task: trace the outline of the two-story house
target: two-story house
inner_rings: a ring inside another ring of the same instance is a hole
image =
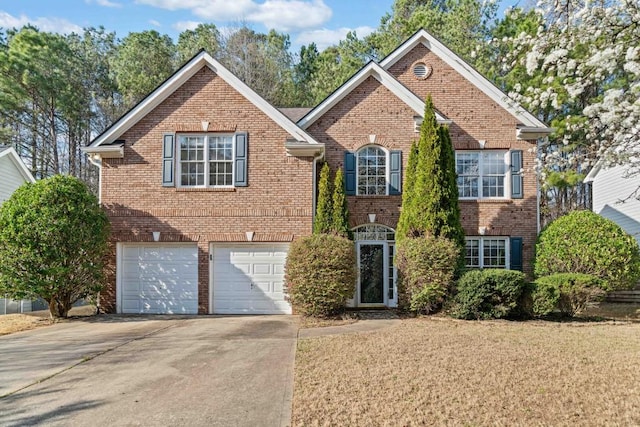
[[[536,139],[546,136],[551,129],[510,100],[506,95],[426,31],[419,31],[379,63],[370,62],[315,108],[308,110],[274,108],[204,51],[198,54],[84,149],[100,170],[100,198],[111,220],[115,272],[101,298],[103,309],[125,313],[291,313],[283,287],[284,265],[290,241],[312,232],[318,165],[325,160],[334,171],[343,167],[360,272],[356,294],[349,305],[360,307],[393,307],[397,304],[396,273],[393,265],[394,233],[400,211],[403,171],[412,142],[418,139],[425,97],[430,94],[438,111],[438,121],[448,125],[454,142],[463,227],[467,236],[466,262],[469,267],[520,269],[530,273],[537,230],[537,181],[534,169]]]

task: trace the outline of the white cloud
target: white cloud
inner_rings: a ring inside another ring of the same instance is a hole
[[[94,3],[100,6],[107,7],[116,8],[120,8],[124,6],[121,3],[113,2],[109,0],[85,0],[85,3],[89,4],[93,4]]]
[[[345,39],[348,32],[354,30],[359,38],[365,37],[373,32],[375,28],[367,26],[362,26],[354,29],[344,27],[332,30],[327,29],[313,30],[301,32],[296,39],[296,44],[305,45],[314,42],[319,50],[323,50],[332,45],[336,44],[341,40]]]
[[[7,29],[14,28],[20,28],[28,24],[30,24],[44,31],[64,34],[68,34],[73,32],[78,33],[82,33],[83,29],[79,26],[61,18],[53,17],[46,17],[30,18],[23,14],[17,17],[3,11],[0,11],[0,27]]]
[[[175,29],[181,32],[185,31],[186,30],[193,30],[202,22],[192,21],[179,21],[174,24],[171,26]]]
[[[267,28],[271,28],[281,31],[294,31],[321,26],[331,18],[332,10],[321,0],[269,0],[259,3],[255,0],[135,0],[139,4],[143,4],[169,10],[188,9],[197,17],[208,20],[223,21],[244,21],[264,24]]]
[[[160,27],[162,26],[160,22],[156,20],[152,19],[151,19],[147,21],[149,22],[148,23],[156,27]]]

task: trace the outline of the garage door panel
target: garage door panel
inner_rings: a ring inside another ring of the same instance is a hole
[[[121,262],[119,267],[120,283],[120,311],[124,313],[143,313],[196,314],[198,309],[198,264],[197,247],[193,245],[144,245],[124,244],[121,249]]]
[[[291,308],[285,297],[283,290],[284,274],[284,267],[288,245],[278,244],[274,245],[254,244],[244,246],[236,245],[222,246],[214,245],[211,249],[213,253],[213,312],[224,314],[241,314],[245,313],[262,314],[286,314],[291,313]]]

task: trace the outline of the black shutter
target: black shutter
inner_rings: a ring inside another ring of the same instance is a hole
[[[345,191],[346,195],[356,195],[356,158],[355,153],[347,151],[345,153],[344,165],[345,177]]]
[[[523,239],[520,237],[510,237],[510,269],[522,271],[523,269],[523,258],[522,253]]]
[[[390,171],[389,194],[392,195],[397,195],[401,194],[402,188],[402,151],[398,150],[390,151]]]

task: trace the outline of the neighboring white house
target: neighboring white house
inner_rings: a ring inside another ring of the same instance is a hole
[[[584,180],[592,185],[592,208],[594,212],[615,222],[628,233],[636,238],[640,245],[640,201],[635,197],[630,197],[640,185],[640,181],[637,177],[625,178],[625,166],[605,167],[598,162]]]
[[[15,190],[26,182],[35,182],[34,178],[20,158],[14,148],[0,145],[0,205],[7,199],[8,199]],[[9,300],[11,299],[0,298],[0,314],[4,314],[20,312],[31,311],[31,301],[27,300],[19,301]]]

